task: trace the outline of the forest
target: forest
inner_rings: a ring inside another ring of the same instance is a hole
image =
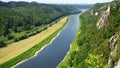
[[[47,4],[43,4],[35,2],[27,3],[29,2],[21,2],[23,1],[17,2],[12,1],[10,2],[4,2],[0,1],[0,47],[3,47],[7,45],[8,44],[19,41],[20,40],[24,39],[28,37],[36,34],[46,29],[48,29],[46,28],[54,23],[51,22],[56,21],[57,24],[57,19],[61,18],[61,17],[75,13],[80,13],[78,12],[80,11],[75,8],[69,5],[63,5]]]
[[[120,20],[120,12],[119,8],[120,6],[120,2],[112,1],[114,2],[108,3],[99,3],[95,4],[93,8],[87,11],[80,16],[80,21],[81,25],[80,26],[80,31],[79,29],[78,34],[75,41],[74,41],[72,46],[74,46],[72,47],[77,49],[71,49],[70,56],[69,58],[67,57],[68,60],[65,61],[63,65],[61,65],[61,67],[66,68],[66,67],[75,68],[94,68],[92,67],[97,68],[108,68],[108,61],[110,56],[111,58],[110,54],[111,50],[110,47],[109,40],[113,35],[118,34],[120,33],[120,22],[119,24]],[[108,16],[108,20],[106,24],[103,28],[99,29],[98,29],[96,25],[101,16],[101,14],[95,15],[94,14],[96,12],[100,12],[106,8],[100,9],[104,6],[108,4],[112,4],[109,17]],[[117,43],[118,46],[116,50],[116,56],[114,57],[112,57],[112,62],[114,63],[118,61],[120,57],[120,39],[118,39]],[[93,14],[92,13],[91,15],[92,10],[94,11]]]

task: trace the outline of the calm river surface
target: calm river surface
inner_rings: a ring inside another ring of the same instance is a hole
[[[62,61],[69,50],[70,49],[70,45],[74,39],[77,33],[79,26],[79,15],[81,14],[73,14],[75,15],[71,15],[69,20],[65,28],[66,29],[63,29],[59,36],[50,44],[43,49],[42,51],[38,53],[38,55],[18,65],[16,68],[56,68],[61,61]]]

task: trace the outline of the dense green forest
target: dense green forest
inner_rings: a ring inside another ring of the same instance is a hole
[[[66,67],[77,68],[108,68],[108,61],[110,56],[110,52],[112,52],[112,50],[110,48],[109,40],[112,36],[120,33],[120,7],[119,9],[120,5],[120,2],[113,2],[109,3],[99,3],[95,4],[93,8],[87,11],[80,16],[80,23],[81,23],[79,32],[80,32],[77,37],[76,40],[77,38],[76,42],[77,42],[76,46],[78,47],[76,50],[71,53],[70,52],[70,57],[69,61],[67,61],[66,66],[63,64],[64,65],[60,67],[66,68],[64,67],[68,66]],[[111,7],[110,14],[108,18],[108,20],[106,24],[103,28],[99,29],[98,29],[96,25],[101,16],[101,14],[98,14],[97,17],[94,13],[96,12],[100,12],[105,10],[105,6],[103,9],[102,7],[106,5],[110,5],[108,4],[112,5],[109,7]],[[118,47],[117,48],[116,55],[111,59],[112,61],[112,63],[114,63],[119,60],[120,56],[120,39],[118,39],[117,43]],[[92,10],[93,10],[93,14],[91,14]]]
[[[58,5],[50,4],[52,5],[46,4],[42,4],[34,2],[29,3],[27,2],[12,2],[14,1],[8,2],[1,2],[0,0],[0,47],[4,46],[6,42],[7,43],[10,43],[14,41],[18,41],[22,39],[27,38],[27,37],[38,33],[47,28],[48,24],[50,24],[57,19],[63,16],[75,13],[76,13],[80,12],[75,8],[69,5]]]

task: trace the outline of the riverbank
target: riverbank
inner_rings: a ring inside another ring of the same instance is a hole
[[[42,47],[43,46],[49,43],[52,39],[53,38],[59,33],[59,31],[63,29],[66,23],[65,22],[67,21],[68,17],[65,17],[63,20],[57,23],[56,24],[58,25],[54,25],[51,27],[55,26],[53,27],[55,28],[51,28],[53,30],[54,29],[54,31],[53,33],[48,33],[49,32],[53,32],[50,30],[47,32],[45,32],[46,34],[43,35],[48,35],[48,34],[50,35],[46,37],[48,38],[46,38],[40,42],[39,40],[40,43],[34,46],[25,52],[14,58],[5,63],[0,65],[0,67],[10,67],[14,65],[23,60],[33,56],[34,55],[36,51],[40,50]],[[36,42],[39,38],[44,38],[42,37],[38,37],[36,41],[35,39]],[[35,41],[31,41],[31,43],[33,42]],[[48,27],[47,31],[49,29]],[[57,30],[55,29],[58,28]]]
[[[73,42],[71,43],[70,48],[70,49],[67,53],[67,54],[62,61],[57,67],[58,68],[68,68],[68,64],[70,67],[69,62],[70,64],[71,54],[79,49],[76,48],[78,48],[77,44],[78,36],[80,33],[80,27],[75,38]]]
[[[60,31],[58,31],[58,34],[53,38],[52,39],[49,43],[45,45],[39,50],[35,52],[34,56],[24,60],[11,67],[11,68],[15,68],[16,67],[20,64],[28,60],[37,56],[39,52],[41,52],[44,48],[52,43],[59,35],[62,31],[63,29],[64,31],[64,27],[65,28],[68,21],[69,21],[69,17],[66,23],[65,23]]]

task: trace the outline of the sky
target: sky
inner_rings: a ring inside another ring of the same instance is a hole
[[[2,0],[2,1],[6,2],[13,1],[24,1],[29,2],[33,1],[41,3],[48,3],[55,4],[53,3],[62,4],[91,4],[100,3],[114,1],[112,0]],[[1,1],[1,0],[0,0],[0,1]]]

